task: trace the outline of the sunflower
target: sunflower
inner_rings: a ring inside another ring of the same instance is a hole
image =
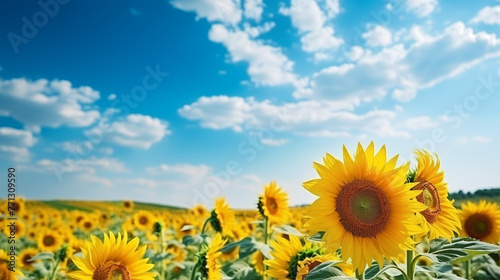
[[[33,248],[27,248],[20,252],[19,257],[19,266],[24,269],[27,270],[31,271],[34,269],[33,264],[37,262],[38,262],[38,260],[30,261],[31,258],[35,256],[39,253],[39,251]]]
[[[134,207],[134,202],[130,200],[126,200],[122,202],[123,209],[127,211],[131,211]]]
[[[497,203],[488,202],[481,200],[478,205],[469,201],[465,204],[461,204],[460,219],[462,225],[462,229],[460,233],[461,236],[467,236],[475,238],[485,242],[496,244],[500,241],[500,208]]]
[[[141,210],[136,213],[135,213],[133,217],[134,221],[134,225],[139,229],[146,231],[152,231],[155,220],[154,216],[149,211],[143,210]]]
[[[95,221],[95,219],[90,217],[85,217],[79,222],[79,226],[81,230],[87,233],[91,232],[96,226]]]
[[[321,231],[325,233],[322,238],[328,252],[335,252],[340,246],[342,250],[342,258],[345,263],[350,257],[354,268],[361,274],[374,258],[381,267],[385,259],[396,258],[403,249],[412,249],[412,242],[411,235],[422,231],[416,222],[415,214],[425,209],[425,205],[417,201],[416,196],[422,191],[412,191],[411,187],[417,184],[405,184],[408,164],[399,167],[395,167],[398,155],[386,162],[386,150],[385,145],[375,154],[373,141],[365,149],[358,143],[354,160],[344,145],[343,150],[344,163],[329,154],[324,159],[324,165],[314,162],[314,166],[320,178],[303,183],[305,188],[319,197],[309,208],[307,214],[309,218],[305,225],[309,229],[310,235]]]
[[[210,246],[207,247],[205,246],[200,253],[197,265],[200,269],[202,276],[208,280],[221,280],[223,275],[219,258],[222,254],[220,251],[225,244],[226,244],[227,240],[223,240],[221,234],[218,233],[212,240]]]
[[[272,181],[269,185],[264,186],[264,194],[259,197],[258,208],[259,212],[265,217],[268,218],[271,224],[282,224],[286,223],[291,215],[288,205],[288,195],[277,185],[275,181]]]
[[[26,233],[26,226],[24,222],[20,220],[17,220],[15,223],[14,233],[17,238],[23,237]],[[11,231],[10,227],[6,226],[5,225],[4,230],[5,235],[9,236]]]
[[[37,243],[38,247],[42,252],[46,251],[53,252],[60,248],[63,242],[63,238],[58,231],[54,231],[52,230],[46,229],[38,236]]]
[[[459,232],[461,226],[457,211],[453,204],[448,198],[448,190],[447,183],[444,182],[444,172],[440,170],[440,162],[438,157],[434,158],[428,151],[416,151],[418,165],[416,170],[409,173],[408,182],[419,183],[411,189],[416,190],[420,190],[423,192],[417,196],[417,200],[427,206],[425,210],[420,212],[422,221],[423,235],[428,234],[429,239],[433,239],[443,237],[450,240],[455,236],[455,232]]]
[[[9,258],[7,254],[4,250],[0,249],[0,279],[5,280],[16,280],[21,279],[17,277],[24,277],[23,273],[18,269],[14,269],[14,271],[9,270],[9,266],[8,262]]]
[[[155,265],[147,263],[148,259],[143,257],[146,250],[146,245],[139,247],[139,239],[135,238],[129,242],[126,232],[123,236],[119,233],[117,237],[110,231],[109,236],[104,233],[104,241],[99,240],[96,236],[91,236],[92,242],[87,242],[85,248],[82,248],[83,258],[77,257],[72,258],[75,265],[82,270],[68,273],[69,279],[78,279],[85,280],[89,279],[98,280],[109,280],[113,279],[128,280],[134,279],[149,280],[153,280],[156,275],[152,272],[147,272]]]
[[[236,226],[236,222],[234,214],[229,205],[224,198],[221,197],[216,199],[215,204],[215,208],[211,211],[210,223],[212,227],[216,232],[221,233],[225,236],[232,236],[232,229]]]
[[[271,241],[271,246],[273,250],[270,254],[275,258],[271,260],[265,260],[264,264],[270,267],[266,272],[266,274],[280,280],[297,280],[295,279],[301,280],[316,266],[326,260],[337,260],[333,254],[324,254],[322,249],[309,243],[302,245],[301,241],[294,235],[290,235],[288,239],[278,236],[276,241],[274,240]]]
[[[198,204],[193,207],[193,208],[190,209],[190,213],[195,216],[203,218],[204,217],[208,216],[209,212],[204,205],[200,204]]]

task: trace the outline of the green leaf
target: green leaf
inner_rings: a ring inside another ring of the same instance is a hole
[[[300,237],[306,236],[295,228],[291,226],[287,225],[283,225],[281,226],[273,226],[273,230],[279,233],[293,235]]]
[[[308,238],[309,241],[319,242],[323,242],[322,239],[325,233],[326,232],[318,232]]]
[[[428,257],[435,262],[460,262],[465,261],[477,255],[488,254],[500,251],[500,246],[495,245],[477,240],[472,238],[454,238],[450,244],[446,239],[436,239],[431,241],[429,245],[429,253],[421,254]]]
[[[54,253],[50,252],[42,252],[34,256],[30,259],[28,260],[31,261],[42,260],[49,259],[53,259],[54,257]]]
[[[246,237],[243,239],[239,240],[239,241],[227,244],[220,250],[222,253],[226,253],[230,252],[236,248],[236,247],[241,245],[244,244],[253,242],[251,237]]]
[[[345,279],[343,280],[352,279],[357,279],[355,278],[346,276],[342,271],[342,270],[334,266],[334,265],[339,262],[328,261],[322,263],[310,271],[307,275],[305,279],[308,280],[336,280]]]

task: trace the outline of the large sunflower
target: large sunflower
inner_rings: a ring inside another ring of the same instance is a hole
[[[213,229],[219,233],[221,233],[225,236],[233,236],[232,229],[236,226],[236,222],[235,217],[233,210],[231,210],[229,205],[223,197],[219,197],[221,198],[216,198],[215,205],[214,209],[212,210],[210,219],[210,223]]]
[[[273,250],[271,253],[274,259],[264,261],[265,265],[269,266],[269,268],[266,272],[266,274],[280,280],[302,280],[315,267],[321,263],[328,260],[339,260],[332,254],[323,254],[324,250],[306,242],[303,246],[298,237],[290,234],[289,239],[279,236],[278,236],[276,241],[274,240],[271,241],[271,246]]]
[[[206,247],[200,252],[199,259],[197,265],[200,269],[202,276],[208,280],[221,280],[223,276],[219,259],[222,253],[220,251],[226,243],[227,239],[223,240],[221,234],[218,233],[211,241],[210,246]]]
[[[324,232],[323,240],[329,252],[333,252],[341,246],[344,263],[351,257],[354,269],[361,273],[375,259],[381,266],[385,258],[396,258],[402,250],[411,248],[411,235],[422,231],[415,222],[415,214],[425,209],[424,205],[418,202],[415,198],[421,191],[415,191],[409,190],[416,184],[405,184],[408,164],[395,168],[398,155],[386,162],[386,150],[385,145],[375,154],[373,141],[365,150],[359,143],[354,160],[344,145],[343,152],[344,163],[327,153],[324,159],[324,165],[313,163],[320,178],[303,183],[305,188],[319,197],[309,208],[307,215],[309,219],[305,225],[311,233]]]
[[[259,197],[258,209],[261,214],[269,219],[270,223],[275,224],[282,224],[286,223],[291,215],[288,205],[288,197],[287,193],[278,186],[274,180],[270,184],[265,186],[264,190],[264,194]]]
[[[419,183],[411,189],[416,190],[420,190],[423,192],[417,196],[417,200],[427,206],[425,210],[420,212],[422,220],[423,234],[427,234],[430,240],[441,237],[449,239],[455,236],[455,232],[459,231],[461,227],[457,211],[452,202],[448,198],[448,190],[447,183],[444,182],[444,172],[440,170],[440,162],[438,157],[434,158],[428,151],[416,151],[418,165],[415,171],[411,172],[408,177],[408,182]]]
[[[122,237],[120,232],[117,237],[110,231],[109,236],[105,233],[103,242],[94,236],[91,236],[92,242],[87,242],[85,248],[82,248],[83,258],[77,257],[71,258],[76,266],[82,270],[74,271],[67,274],[72,279],[86,280],[90,279],[97,280],[153,280],[156,274],[152,272],[147,272],[155,265],[147,263],[149,259],[143,258],[147,245],[138,248],[139,243],[139,239],[135,238],[129,242],[126,234]]]
[[[460,219],[462,226],[460,233],[461,236],[468,236],[490,243],[497,244],[500,240],[500,208],[498,204],[481,200],[478,205],[469,201],[465,204],[461,204]]]

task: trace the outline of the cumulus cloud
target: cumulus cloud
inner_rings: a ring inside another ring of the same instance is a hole
[[[1,141],[0,149],[3,153],[3,158],[17,162],[25,162],[30,160],[32,156],[29,150],[29,148],[36,144],[38,139],[33,136],[32,132],[27,130],[17,129],[10,127],[0,127],[0,143]]]
[[[492,7],[488,6],[487,6],[480,10],[476,16],[471,20],[471,22],[476,23],[480,22],[478,23],[495,24],[500,25],[500,5]]]
[[[415,14],[419,17],[423,17],[428,15],[430,14],[437,8],[438,2],[437,0],[407,0],[406,3],[406,10]]]
[[[334,28],[331,26],[326,26],[326,20],[330,17],[335,16],[339,11],[338,1],[326,1],[326,7],[328,12],[328,16],[325,15],[315,0],[292,0],[290,6],[291,7],[281,7],[279,11],[282,15],[289,16],[291,19],[293,26],[298,29],[301,39],[302,49],[307,52],[315,52],[335,49],[345,42],[340,38],[334,36]]]
[[[221,22],[225,24],[229,24],[234,25],[238,24],[241,20],[242,16],[242,11],[239,6],[240,1],[236,0],[219,0],[215,1],[211,0],[173,0],[169,2],[176,8],[188,12],[195,12],[198,20],[204,18],[211,22]],[[255,15],[255,7],[251,12],[254,17]]]
[[[229,128],[238,131],[248,130],[253,131],[268,129],[299,134],[311,135],[315,133],[344,135],[350,131],[361,129],[383,137],[409,137],[408,132],[396,130],[392,124],[396,117],[396,112],[388,110],[373,110],[363,114],[358,114],[351,112],[356,104],[342,101],[330,102],[326,101],[322,102],[311,100],[279,105],[272,104],[269,100],[257,101],[253,98],[249,98],[222,96],[213,96],[211,97],[201,97],[195,102],[179,109],[179,114],[187,119],[199,122],[202,127],[214,129],[225,129]]]
[[[160,119],[145,115],[137,114],[131,114],[126,116],[123,120],[115,120],[110,123],[110,127],[103,132],[97,126],[85,132],[89,135],[104,135],[104,140],[123,146],[144,149],[149,149],[154,144],[159,142],[167,135],[171,133],[168,129],[169,123]]]
[[[363,34],[362,33],[362,38],[364,38],[365,39],[368,46],[373,47],[383,46],[387,46],[392,44],[392,36],[390,31],[386,28],[382,26],[378,25],[375,26],[375,27]]]
[[[475,32],[460,21],[448,26],[442,33],[432,37],[421,32],[418,28],[414,29],[414,36],[419,39],[406,47],[402,43],[383,48],[378,52],[374,52],[368,49],[356,51],[357,61],[328,67],[321,70],[312,77],[311,82],[313,94],[311,98],[338,100],[348,99],[369,102],[375,99],[379,99],[391,92],[394,99],[404,102],[411,100],[417,95],[418,90],[431,87],[444,80],[454,77],[480,62],[500,56],[500,41],[495,35],[484,32]]]
[[[299,87],[302,83],[299,79],[293,72],[293,67],[294,63],[283,54],[281,48],[267,45],[260,41],[251,39],[249,34],[241,30],[231,30],[220,24],[215,24],[210,28],[209,37],[211,41],[223,44],[227,49],[230,55],[232,62],[239,62],[244,61],[249,63],[247,71],[252,81],[258,85],[264,85],[273,86],[287,84],[291,84]]]
[[[57,80],[49,81],[45,79],[40,79],[35,81],[19,78],[20,79],[0,80],[0,98],[3,100],[0,103],[0,111],[24,124],[24,125],[35,129],[44,126],[56,128],[64,125],[71,127],[85,127],[90,125],[96,121],[100,116],[99,111],[92,109],[87,109],[85,105],[91,104],[100,98],[99,92],[87,86],[73,87],[70,81],[62,80]]]
[[[263,0],[244,0],[244,16],[247,18],[252,19],[256,21],[260,21],[264,8]]]

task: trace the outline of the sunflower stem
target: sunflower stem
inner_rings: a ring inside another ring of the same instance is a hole
[[[364,272],[361,273],[360,274],[356,268],[355,275],[355,277],[359,280],[363,280],[365,279],[365,275]]]
[[[195,280],[196,273],[199,266],[199,265],[197,262],[193,267],[192,273],[190,279],[191,280]]]
[[[202,229],[201,234],[204,234],[205,230],[207,225],[210,220],[210,218],[208,218],[204,223]]]
[[[266,216],[264,216],[264,237],[265,243],[267,246],[268,242],[268,224],[269,226],[268,217]]]
[[[160,251],[162,255],[164,252],[164,241],[163,226],[159,233],[160,245]],[[165,279],[165,269],[164,264],[165,262],[163,258],[161,261],[160,259],[160,279]]]
[[[465,278],[469,280],[473,279],[472,278],[471,265],[471,259],[468,259],[468,260],[464,262],[465,268]]]
[[[266,216],[264,216],[264,239],[266,246],[268,243],[268,228],[269,224],[268,217]],[[267,275],[266,273],[268,268],[267,265],[264,265],[264,279],[268,279]]]
[[[414,278],[414,269],[416,262],[415,263],[413,257],[414,253],[413,250],[407,250],[406,255],[407,273],[407,280],[413,280]]]
[[[60,260],[59,258],[55,264],[50,277],[49,280],[54,280],[55,274],[56,276],[58,265],[59,267]]]

